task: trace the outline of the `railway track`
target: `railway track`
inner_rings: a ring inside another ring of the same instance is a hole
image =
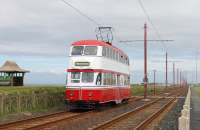
[[[20,120],[18,121],[11,122],[4,124],[0,124],[0,130],[23,130],[40,129],[45,128],[49,125],[55,124],[59,122],[66,121],[78,118],[85,115],[90,114],[95,111],[90,111],[86,112],[79,113],[67,112],[59,112],[47,115],[35,117],[33,118]],[[137,101],[143,99],[140,97],[131,97],[132,102],[133,101]]]
[[[120,129],[125,129],[130,130],[128,129],[135,130],[143,130],[155,119],[164,111],[171,105],[176,101],[178,96],[181,96],[185,94],[185,90],[181,90],[179,94],[177,94],[177,91],[173,91],[167,95],[171,98],[167,98],[165,97],[159,98],[154,101],[148,103],[135,109],[129,111],[107,121],[92,127],[88,130],[102,130],[107,129],[105,130],[110,130],[115,129],[113,130]],[[160,94],[161,95],[164,93]]]
[[[4,124],[1,124],[0,126],[0,130],[27,130],[41,128],[48,125],[49,124],[56,123],[61,121],[66,120],[66,121],[72,119],[73,117],[73,119],[77,117],[82,116],[86,114],[91,113],[91,111],[87,112],[80,113],[64,112],[60,112],[47,115],[43,116],[36,117],[28,119],[20,120],[21,121],[12,122]]]
[[[81,129],[81,130],[90,128],[93,129],[98,129],[97,126],[103,122],[106,123],[104,122],[110,121],[125,113],[127,113],[132,110],[136,110],[137,112],[142,111],[142,107],[144,107],[147,109],[153,105],[155,104],[155,105],[160,102],[161,102],[164,106],[167,101],[169,101],[173,99],[177,96],[177,90],[170,90],[165,92],[169,93],[167,95],[163,93],[159,95],[160,96],[156,98],[152,98],[150,102],[145,102],[140,99],[142,99],[141,97],[135,98],[131,98],[128,104],[120,105],[116,107],[107,109],[102,111],[92,111],[80,113],[66,112],[62,112],[49,115],[45,116],[38,117],[30,119],[13,122],[1,125],[0,124],[0,129],[5,130],[24,130],[43,129],[63,129],[61,128],[77,129],[75,130]],[[180,94],[180,95],[184,94],[184,90],[179,90]],[[170,96],[170,98],[163,98],[166,96]],[[161,107],[160,105],[159,108]]]
[[[127,129],[142,130],[154,119],[172,103],[176,100],[176,98],[168,99],[164,98],[160,98],[154,101],[137,108],[126,113],[120,115],[110,120],[96,126],[92,128],[89,129],[92,130],[97,130],[110,129],[108,130],[115,129]]]

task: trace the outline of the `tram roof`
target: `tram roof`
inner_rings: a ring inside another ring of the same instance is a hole
[[[96,40],[82,40],[80,41],[79,41],[72,43],[72,46],[76,46],[87,45],[102,46],[108,46],[113,48],[119,51],[124,54],[124,55],[128,57],[122,50],[112,45],[102,41]]]

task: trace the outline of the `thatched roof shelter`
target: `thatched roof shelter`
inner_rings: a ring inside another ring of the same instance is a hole
[[[30,71],[26,70],[25,70],[21,68],[13,61],[7,61],[2,65],[4,66],[0,67],[0,72],[20,72],[25,73]]]
[[[30,71],[21,68],[13,61],[7,61],[2,65],[4,66],[0,67],[0,85],[3,86],[23,86],[23,81],[25,73],[29,72]]]

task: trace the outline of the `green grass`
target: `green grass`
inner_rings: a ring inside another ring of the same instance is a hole
[[[132,91],[132,95],[135,96],[140,96],[144,95],[144,86],[142,85],[131,85]],[[149,95],[153,94],[153,87],[152,86],[148,86],[147,90],[147,94]],[[156,93],[162,92],[161,91],[165,88],[163,87],[156,87]]]
[[[7,76],[0,76],[0,81],[3,80],[11,80],[11,77]]]
[[[65,87],[60,85],[53,85],[55,86],[47,85],[29,85],[31,86],[15,87],[0,87],[0,95],[1,93],[4,94],[29,94],[34,92],[35,93],[60,93],[65,92]],[[144,87],[143,85],[139,85],[133,84],[135,85],[131,85],[132,91],[132,95],[136,96],[140,96],[143,95],[144,91]],[[149,85],[147,90],[148,94],[153,94],[153,88],[150,86]],[[158,92],[163,91],[161,90],[165,87],[161,88],[163,87],[156,87],[156,91]]]
[[[29,94],[33,92],[36,93],[58,93],[63,92],[65,91],[65,87],[63,86],[50,86],[46,85],[34,86],[33,85],[31,86],[15,87],[0,87],[0,93],[5,94]]]
[[[199,97],[200,95],[200,87],[194,87],[194,89],[196,92]]]

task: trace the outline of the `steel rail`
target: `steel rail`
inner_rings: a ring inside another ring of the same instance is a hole
[[[62,121],[66,121],[74,119],[81,118],[81,116],[83,116],[90,113],[94,112],[95,111],[91,111],[87,112],[76,115],[75,116],[64,119],[57,120],[45,123],[46,124],[42,124],[31,127],[27,129],[24,130],[32,130],[46,128],[49,126],[53,126],[51,125],[54,124],[58,123]],[[136,97],[131,96],[130,99],[132,99],[134,103],[134,101],[137,101],[142,99],[144,98]]]
[[[30,119],[28,119],[28,122],[31,122],[32,126],[26,127],[21,129],[28,130],[40,128],[43,126],[46,126],[50,124],[59,122],[65,120],[69,120],[73,119],[78,118],[81,116],[91,113],[93,112],[91,111],[88,112],[86,112],[78,114],[77,113],[73,115],[59,119],[55,120],[51,121],[53,120],[44,123],[38,124],[34,124],[34,121],[40,121],[40,120],[44,121],[44,119],[48,120],[48,118],[55,118],[62,115],[61,113],[63,112],[56,114],[56,113],[51,115],[43,116]],[[12,122],[4,125],[3,123],[0,128],[1,129],[7,129],[12,128],[16,126],[16,127],[18,126],[27,124],[27,120],[20,120],[22,121],[17,122],[19,121],[15,122]]]
[[[22,125],[22,129],[24,124],[24,129],[33,129],[46,128],[50,125],[53,125],[62,121],[70,120],[78,118],[81,118],[81,116],[85,115],[91,112],[93,111],[90,111],[90,112],[86,112],[79,114],[75,115],[71,115],[67,117],[62,118],[51,121],[53,120],[49,120],[48,122],[48,118],[55,117],[55,118],[59,116],[57,115],[62,115],[68,112],[61,112],[55,113],[48,115],[41,116],[27,119],[19,120],[21,121],[11,122],[6,124],[2,124],[0,125],[0,129],[13,128],[15,127],[13,126],[18,126]],[[134,111],[138,112],[138,111],[142,110],[142,107],[149,107],[147,106],[155,103],[153,102],[157,102],[162,99],[166,97],[164,97],[163,96],[158,99],[147,104],[144,104],[143,106],[135,108]],[[131,97],[129,98],[133,100],[133,101],[137,101],[142,99],[144,98],[138,97]],[[41,120],[40,119],[45,122],[38,124],[37,125],[37,121]],[[29,128],[25,126],[27,124],[29,124],[30,122]],[[173,94],[173,90],[170,94],[170,95],[176,95],[174,94]],[[34,121],[36,121],[36,124],[34,124]],[[125,112],[123,115],[126,114]],[[32,124],[32,128],[31,126]]]
[[[146,127],[154,120],[165,110],[177,99],[175,98],[172,99],[168,102],[162,107],[157,111],[150,116],[145,120],[135,127],[134,130],[144,130],[145,126]]]
[[[28,128],[23,130],[32,130],[46,128],[49,126],[52,126],[50,125],[55,124],[63,121],[67,121],[79,118],[82,118],[80,117],[91,113],[95,111],[88,111],[90,112],[86,112],[72,116],[65,118],[60,119],[51,121],[41,124],[36,125]]]
[[[65,111],[60,111],[62,112],[58,112],[46,115],[38,116],[32,118],[24,119],[16,121],[6,123],[2,124],[0,124],[0,129],[1,129],[13,126],[17,125],[22,124],[25,122],[33,121],[45,118],[50,117],[57,116],[58,114],[61,115],[67,112]]]
[[[120,115],[112,119],[105,122],[94,127],[89,129],[90,130],[95,130],[102,129],[109,125],[109,124],[113,124],[111,123],[116,122],[122,119],[131,114],[135,114],[135,113],[144,109],[150,106],[163,99],[165,98],[159,98],[157,99],[156,100],[151,102],[147,104],[145,104],[130,111]]]
[[[62,116],[63,114],[67,114],[67,111],[60,111],[62,112],[58,112],[46,115],[38,116],[32,118],[24,119],[16,121],[10,122],[4,124],[0,124],[0,129],[4,129],[11,128],[17,126],[28,124],[30,123],[31,124],[35,123],[33,122],[35,121],[44,120],[48,120],[48,118],[52,118],[56,117],[55,118],[59,116],[59,115]],[[54,123],[59,121],[66,120],[67,116],[66,118],[61,119],[57,121],[55,120],[53,123],[52,121],[47,123],[43,123],[43,124],[32,127],[32,128],[41,127],[42,125]],[[137,101],[143,99],[140,97],[136,97],[132,96],[131,95],[130,100]],[[82,116],[80,115],[87,113],[85,112],[80,114],[69,116],[70,119],[75,118],[77,116]],[[73,113],[68,113],[71,114]]]
[[[165,99],[169,96],[173,96],[169,99],[171,100],[166,103],[165,104],[162,108],[162,109],[157,110],[159,111],[159,112],[157,116],[158,116],[160,112],[161,114],[163,110],[164,111],[173,101],[177,99],[177,96],[182,95],[183,95],[183,91],[181,90],[179,94],[177,94],[177,91],[172,90],[174,91],[169,90],[172,92],[168,92],[170,93],[166,96],[162,96],[154,101],[151,102],[147,104],[144,104],[144,105],[132,110],[132,111],[127,112],[116,117],[101,124],[99,124],[89,129],[90,130],[96,130],[103,129],[110,125],[112,125],[113,122],[116,122],[121,120],[125,118],[129,115],[132,114],[136,114],[136,113],[145,109],[153,105],[159,101],[163,99]],[[154,117],[155,116],[151,117],[151,116],[147,118],[146,121],[149,118],[150,118],[150,119]],[[157,114],[157,111],[156,112]]]

